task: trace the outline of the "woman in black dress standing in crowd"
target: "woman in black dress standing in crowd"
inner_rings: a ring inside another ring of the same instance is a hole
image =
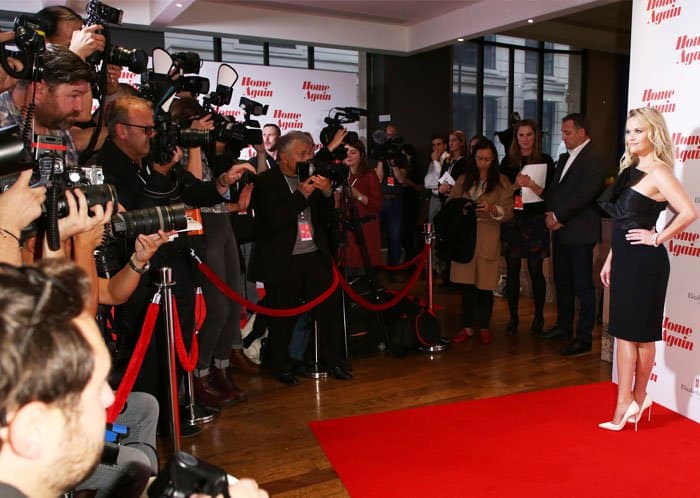
[[[514,128],[514,138],[508,153],[501,163],[500,172],[506,176],[513,185],[514,215],[511,220],[502,224],[502,252],[507,264],[507,282],[505,292],[508,301],[510,316],[506,329],[507,335],[516,335],[518,327],[518,311],[520,292],[520,277],[521,259],[527,259],[528,272],[531,279],[535,313],[530,330],[533,334],[542,332],[544,322],[543,311],[546,294],[546,283],[543,272],[543,260],[549,256],[550,238],[545,223],[545,203],[542,195],[547,185],[554,175],[554,163],[551,157],[541,151],[540,138],[536,123],[528,118],[518,122]],[[542,164],[546,164],[546,183],[539,185],[528,175],[522,173],[523,167],[528,164]],[[537,196],[523,196],[523,189],[528,189]]]
[[[663,117],[657,110],[649,108],[639,108],[629,112],[625,133],[626,150],[621,163],[621,171],[615,183],[600,200],[600,204],[614,219],[611,249],[600,274],[603,284],[610,288],[610,311],[609,332],[617,341],[618,389],[617,401],[612,420],[598,425],[603,429],[620,431],[628,421],[637,423],[648,408],[650,419],[652,399],[646,392],[655,356],[655,341],[662,340],[662,321],[669,270],[668,255],[663,244],[682,231],[699,216],[695,205],[674,175],[673,145]],[[655,229],[657,218],[668,204],[677,215],[658,234]]]

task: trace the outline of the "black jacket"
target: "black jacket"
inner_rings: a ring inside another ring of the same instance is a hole
[[[252,197],[252,205],[255,212],[255,230],[256,242],[249,269],[250,278],[261,282],[270,282],[292,264],[292,255],[297,235],[297,215],[308,206],[311,210],[311,217],[315,244],[330,265],[331,253],[329,243],[329,232],[332,209],[332,198],[327,198],[317,189],[306,199],[299,191],[291,192],[280,168],[272,168],[256,176]]]
[[[564,225],[555,234],[561,244],[595,244],[601,240],[601,221],[600,212],[596,201],[603,188],[605,175],[605,168],[602,158],[589,142],[579,153],[562,179],[559,182],[561,164],[557,164],[554,181],[547,188],[545,195],[546,206],[547,211],[553,211],[558,221]]]

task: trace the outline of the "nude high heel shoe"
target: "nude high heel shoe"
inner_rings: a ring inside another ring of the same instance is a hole
[[[649,409],[648,416],[649,423],[651,419],[651,409],[653,401],[650,395],[646,394],[637,416],[632,417],[627,420],[628,423],[635,423],[637,419],[641,419],[643,415],[645,410]]]
[[[626,423],[630,418],[635,417],[635,431],[637,431],[637,423],[639,418],[638,416],[640,413],[639,405],[633,400],[628,407],[619,424],[616,424],[611,421],[602,423],[599,424],[599,427],[603,429],[615,431],[619,431],[623,429]]]

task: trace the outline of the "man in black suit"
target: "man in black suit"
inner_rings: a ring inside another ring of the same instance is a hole
[[[264,282],[267,302],[271,307],[283,309],[300,305],[302,299],[308,302],[329,288],[333,279],[329,241],[330,216],[332,212],[332,193],[330,181],[322,176],[314,175],[302,181],[297,174],[298,164],[309,159],[310,143],[306,134],[292,130],[278,141],[278,168],[270,169],[256,176],[252,202],[256,216],[256,242],[251,264],[251,274],[256,280]],[[341,331],[337,317],[340,309],[339,295],[336,291],[331,297],[313,309],[311,313],[319,327],[321,355],[333,377],[346,380],[353,377],[341,364]],[[297,317],[271,318],[269,328],[270,332],[266,363],[280,382],[291,385],[298,382],[293,372],[288,347]]]
[[[546,225],[552,232],[554,277],[557,299],[557,324],[550,330],[542,334],[542,338],[566,337],[570,340],[560,354],[567,356],[591,352],[592,332],[595,321],[595,291],[593,281],[593,247],[601,240],[601,222],[596,200],[603,186],[605,170],[601,156],[592,146],[588,132],[588,126],[581,114],[569,114],[562,119],[562,137],[568,151],[560,156],[555,173],[555,178],[545,195],[547,204]],[[576,336],[572,339],[576,297],[580,305]]]

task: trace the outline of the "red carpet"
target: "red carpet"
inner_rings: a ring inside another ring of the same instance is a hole
[[[310,423],[312,430],[352,498],[379,497],[588,497],[700,497],[700,475],[697,464],[700,447],[700,425],[657,405],[653,406],[651,424],[644,417],[636,434],[631,423],[621,432],[604,431],[596,425],[611,416],[616,388],[612,383],[600,383],[536,392]]]

